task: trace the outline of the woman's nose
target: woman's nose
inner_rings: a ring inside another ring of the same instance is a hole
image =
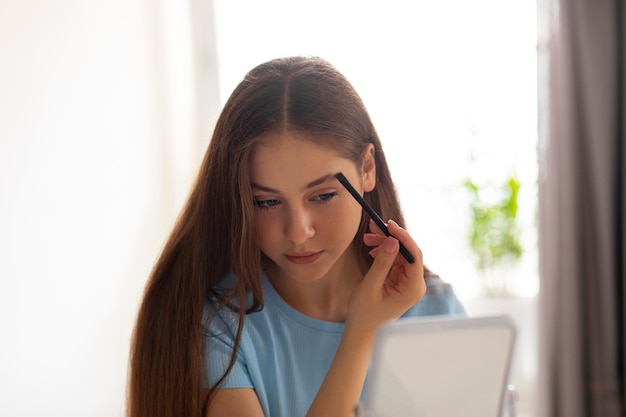
[[[288,219],[285,226],[285,234],[291,241],[297,244],[301,244],[315,235],[315,230],[311,213],[301,207],[295,208],[290,211]]]

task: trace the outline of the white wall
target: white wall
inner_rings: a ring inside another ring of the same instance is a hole
[[[185,19],[185,8],[170,1],[126,0],[28,0],[0,2],[0,416],[119,416],[123,415],[127,357],[133,318],[145,279],[185,195],[196,158],[194,142],[192,101],[188,51],[174,45],[188,34],[186,29],[171,23],[171,18]]]
[[[121,416],[123,412],[127,354],[133,318],[145,279],[185,196],[199,156],[199,142],[207,139],[206,114],[197,118],[193,107],[204,100],[192,85],[199,77],[191,62],[188,2],[203,7],[212,1],[143,0],[0,0],[0,416]],[[457,164],[468,144],[469,133],[449,124],[463,109],[457,69],[476,68],[483,77],[493,73],[509,75],[509,71],[482,61],[451,53],[430,43],[449,30],[425,13],[417,23],[392,7],[380,8],[373,2],[369,21],[354,20],[347,2],[325,1],[332,14],[320,7],[311,11],[311,30],[303,30],[301,19],[283,19],[283,25],[266,25],[252,37],[223,18],[230,13],[239,25],[250,28],[253,23],[240,20],[243,6],[260,23],[254,6],[267,13],[267,3],[225,0],[219,3],[222,42],[229,39],[230,47],[221,49],[225,97],[247,70],[268,57],[293,53],[319,53],[344,70],[367,102],[381,134],[400,140],[395,147],[402,152],[408,140],[429,151],[429,158],[417,157],[418,164],[395,163],[414,226],[424,244],[444,248],[442,254],[430,249],[430,265],[463,292],[470,270],[457,256],[462,250],[446,232],[449,228],[460,235],[458,221],[445,210],[443,217],[433,201],[442,200],[451,208],[458,205],[446,189],[452,182],[447,167]],[[345,35],[347,21],[357,22],[363,42],[354,50],[355,34],[333,37],[329,26],[320,32],[318,17],[330,19]],[[508,85],[500,90],[519,102],[533,77],[517,78],[515,83],[490,81],[479,85]],[[504,117],[488,117],[511,125],[516,135],[500,143],[521,146],[524,130],[505,116],[520,115],[496,99]],[[489,39],[491,26],[474,33],[475,24],[462,13],[457,13],[458,25],[466,25],[478,41]],[[393,94],[399,92],[420,101],[402,109]],[[386,82],[371,82],[380,74],[388,74],[390,62],[398,72]],[[499,64],[516,60],[502,58],[497,44],[490,49]],[[437,17],[449,8],[424,1],[421,6],[435,8]],[[429,41],[405,47],[396,41],[406,38]],[[405,79],[414,79],[417,93],[407,94]],[[433,82],[430,76],[443,69],[446,82]],[[391,30],[377,30],[380,19],[393,22]],[[337,53],[319,52],[326,38]],[[225,59],[231,51],[242,63],[240,67]],[[293,2],[282,2],[275,10],[295,9]],[[444,45],[455,46],[460,38],[453,36]],[[288,50],[279,49],[280,41],[291,41]],[[421,68],[426,71],[421,77],[408,73]],[[516,19],[492,22],[509,25],[521,19]],[[449,116],[433,117],[438,108]],[[218,111],[214,107],[203,105],[207,113]],[[413,132],[417,124],[430,131]],[[440,60],[439,64],[425,59],[428,55]],[[357,58],[352,67],[347,58]],[[342,7],[349,18],[341,18]],[[502,4],[494,0],[484,4]]]

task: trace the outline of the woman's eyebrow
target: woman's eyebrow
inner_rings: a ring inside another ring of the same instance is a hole
[[[270,193],[276,194],[280,193],[278,191],[268,187],[258,184],[251,182],[251,187],[256,190],[262,191]]]
[[[312,188],[323,183],[334,179],[336,180],[335,173],[332,173],[325,175],[307,184],[303,189],[303,190]]]
[[[335,177],[335,173],[330,173],[316,179],[310,182],[304,186],[301,190],[303,191],[314,187],[330,180],[336,179]],[[269,187],[255,183],[256,182],[251,182],[251,187],[254,189],[270,193],[279,194],[279,191]]]

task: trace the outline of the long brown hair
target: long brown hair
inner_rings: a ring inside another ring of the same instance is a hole
[[[261,278],[262,256],[254,235],[254,215],[247,163],[257,138],[264,133],[285,129],[305,132],[329,145],[341,155],[359,164],[365,147],[371,142],[375,147],[376,187],[364,197],[384,219],[394,218],[401,226],[404,221],[379,138],[363,103],[351,84],[329,63],[317,57],[293,57],[269,61],[251,70],[236,88],[222,110],[196,180],[185,206],[148,280],[133,335],[130,360],[127,417],[179,417],[200,415],[205,405],[201,390],[206,372],[202,357],[203,341],[202,333],[203,307],[209,294],[219,308],[232,308],[240,317],[234,352],[238,346],[245,315],[262,307],[263,301]],[[367,266],[372,262],[362,238],[367,228],[367,219],[364,215],[353,244],[359,245],[363,264]],[[234,287],[223,289],[218,284],[231,272],[237,277]],[[246,297],[251,295],[252,304],[246,302]]]

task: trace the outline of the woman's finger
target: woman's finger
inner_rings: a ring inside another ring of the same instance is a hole
[[[389,233],[399,241],[415,259],[415,263],[411,264],[421,268],[422,262],[422,252],[418,246],[407,231],[401,227],[393,220],[389,220],[387,224],[388,229]],[[407,262],[408,265],[412,265],[410,264]]]
[[[370,233],[365,233],[363,237],[363,240],[366,246],[377,246],[381,245],[384,240],[385,240],[386,236],[380,234]]]
[[[373,263],[365,277],[363,282],[368,282],[378,288],[380,288],[386,279],[392,266],[394,265],[397,254],[398,256],[399,245],[397,239],[390,237],[385,239],[381,246],[377,247],[378,250]]]
[[[371,232],[380,235],[385,236],[385,234],[379,226],[371,219],[370,219],[369,223],[369,227]]]
[[[400,242],[416,261],[414,264],[419,267],[422,261],[422,252],[406,230],[401,227],[393,220],[389,220],[386,226],[388,232]],[[384,240],[386,236],[379,226],[372,220],[370,219],[369,225],[371,233],[364,234],[364,243],[369,246],[379,246]],[[375,250],[369,253],[375,258]],[[407,265],[412,265],[407,261],[406,261]]]

